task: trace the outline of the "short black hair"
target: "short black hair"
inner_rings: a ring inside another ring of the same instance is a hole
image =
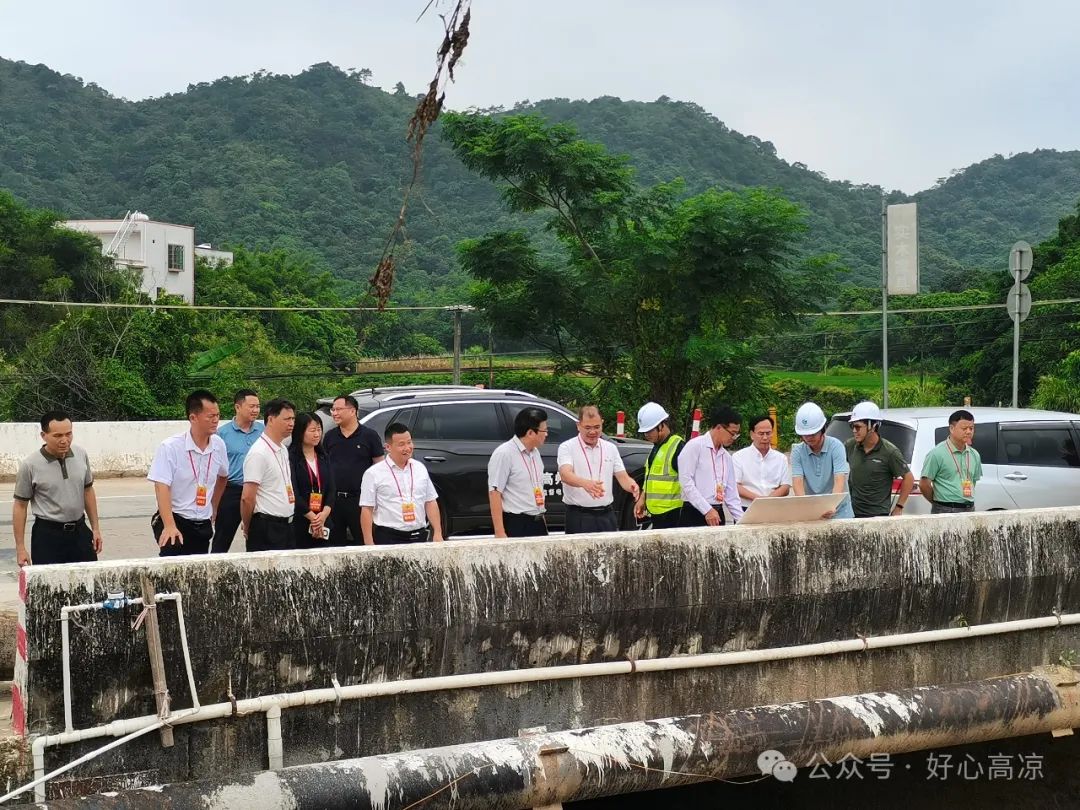
[[[547,412],[538,407],[531,406],[522,409],[515,417],[514,422],[514,435],[519,438],[523,437],[531,430],[539,430],[540,424],[547,421],[548,417]]]
[[[775,423],[772,418],[772,417],[767,414],[763,414],[761,415],[757,415],[750,418],[747,423],[751,431],[756,430],[757,425],[764,421],[768,421],[773,429],[775,429]]]
[[[407,426],[400,422],[391,422],[386,428],[384,432],[384,438],[386,442],[392,441],[393,436],[410,432]]]
[[[48,432],[49,425],[54,421],[70,421],[70,417],[68,413],[61,409],[54,409],[45,412],[40,419],[40,423],[42,432]]]
[[[959,409],[951,414],[948,421],[949,425],[951,426],[962,420],[970,421],[974,422],[975,420],[974,415],[969,411],[965,409]]]
[[[205,402],[216,404],[218,401],[214,394],[207,390],[203,389],[192,391],[185,400],[186,414],[188,416],[202,412]]]
[[[343,394],[335,397],[333,401],[335,403],[339,400],[344,400],[348,406],[355,410],[359,411],[359,404],[355,397],[349,394]]]
[[[234,405],[242,403],[247,397],[252,396],[258,398],[258,394],[254,389],[248,388],[241,388],[235,392],[233,399]]]
[[[717,405],[710,410],[710,427],[722,426],[726,426],[730,424],[741,424],[742,420],[741,416],[735,409],[728,405]]]
[[[287,410],[297,411],[295,405],[291,402],[285,399],[273,399],[265,404],[264,414],[266,419],[279,416],[282,411]]]

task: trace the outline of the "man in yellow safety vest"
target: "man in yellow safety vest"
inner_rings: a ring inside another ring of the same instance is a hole
[[[654,402],[647,402],[639,410],[637,419],[639,432],[654,445],[647,462],[645,482],[635,508],[635,516],[640,520],[649,519],[653,529],[675,528],[679,526],[682,495],[678,477],[678,456],[685,443],[682,437],[672,433],[669,414],[663,407]]]

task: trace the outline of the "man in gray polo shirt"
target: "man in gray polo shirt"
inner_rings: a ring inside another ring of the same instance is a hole
[[[18,566],[95,561],[103,545],[99,523],[96,497],[93,487],[93,477],[86,450],[72,446],[72,422],[64,411],[54,410],[46,413],[41,420],[41,435],[44,445],[21,462],[17,472],[14,493],[13,528]],[[25,540],[25,531],[28,507],[32,508],[35,519],[31,531],[31,547],[28,555]]]

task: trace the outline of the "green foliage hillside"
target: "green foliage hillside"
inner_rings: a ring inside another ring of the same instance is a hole
[[[101,88],[41,66],[0,60],[0,185],[25,203],[76,217],[116,217],[133,207],[157,218],[195,224],[198,240],[304,253],[344,282],[345,292],[363,290],[399,207],[402,187],[411,172],[403,132],[416,101],[400,87],[390,93],[367,84],[367,71],[343,71],[324,62],[294,77],[262,73],[190,86],[186,92],[138,102],[114,98]],[[727,190],[764,185],[805,207],[809,228],[802,247],[804,254],[835,253],[851,268],[853,282],[872,283],[879,275],[880,189],[827,179],[801,164],[782,161],[768,141],[735,132],[696,105],[662,99],[649,104],[606,97],[589,102],[555,99],[516,108],[575,125],[583,135],[629,157],[643,185],[683,178],[688,196],[715,185]],[[1072,207],[1080,178],[1080,152],[1040,151],[1009,158],[995,157],[966,169],[921,194],[924,282],[935,287],[973,267],[999,267],[1016,237],[1035,243],[1052,234],[1056,220]],[[464,275],[455,268],[453,248],[460,240],[522,223],[500,203],[496,189],[464,168],[437,133],[427,139],[422,184],[412,206],[395,297],[403,303],[447,303],[463,299]]]

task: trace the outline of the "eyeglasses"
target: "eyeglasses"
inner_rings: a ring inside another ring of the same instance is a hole
[[[852,422],[850,425],[852,432],[863,430],[865,430],[867,427],[866,423],[862,422]]]
[[[581,425],[582,428],[585,432],[592,433],[602,432],[602,425]]]
[[[738,439],[740,435],[740,432],[732,431],[729,427],[724,425],[720,425],[721,429],[722,429],[730,436],[733,441]]]

